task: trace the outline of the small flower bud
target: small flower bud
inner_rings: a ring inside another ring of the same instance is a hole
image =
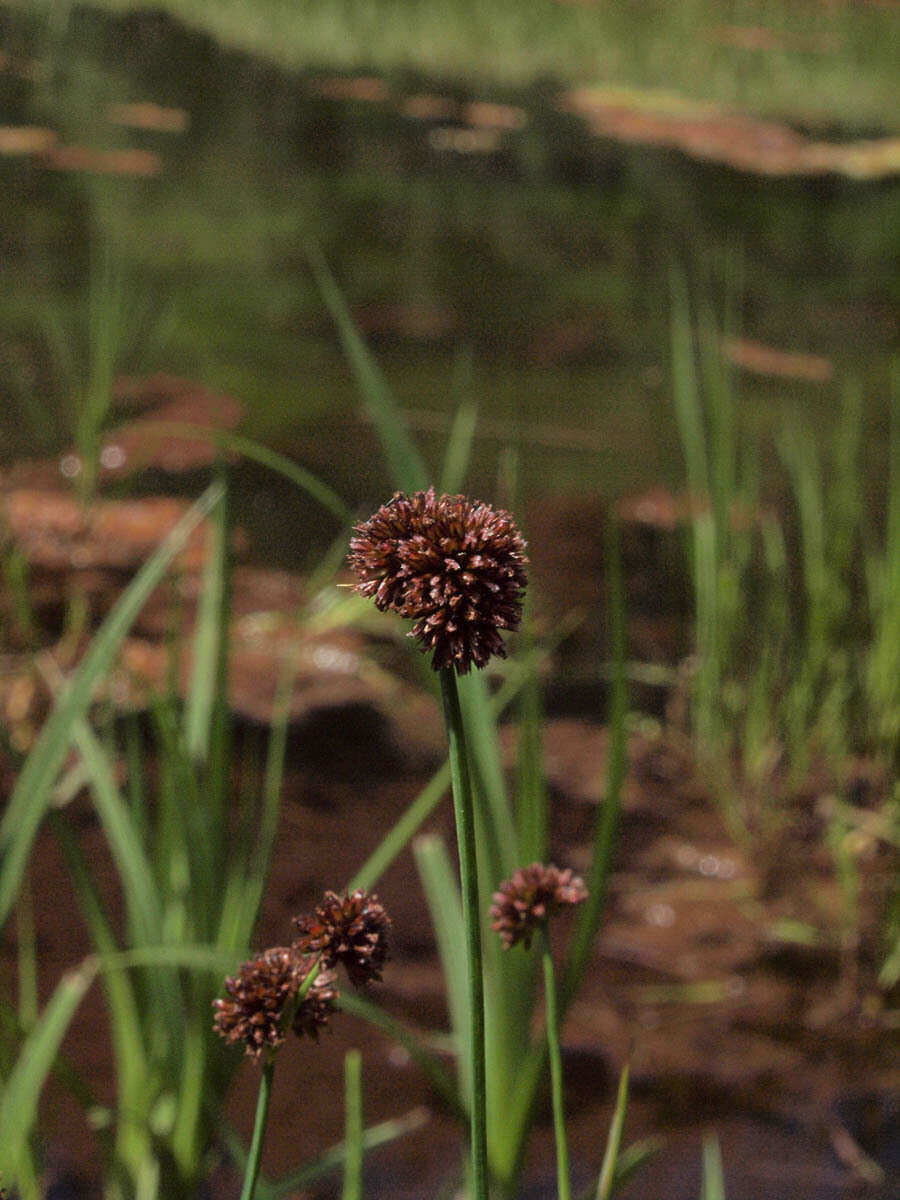
[[[490,912],[493,930],[499,934],[506,950],[521,940],[527,949],[537,928],[563,907],[577,905],[587,898],[588,893],[582,880],[569,869],[561,870],[555,866],[535,863],[527,867],[518,869],[509,880],[505,881],[494,895]]]

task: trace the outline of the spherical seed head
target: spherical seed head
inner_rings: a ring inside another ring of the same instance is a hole
[[[518,869],[509,880],[505,881],[494,895],[490,912],[493,930],[499,934],[506,950],[521,940],[527,949],[537,928],[562,908],[577,905],[587,898],[588,892],[582,880],[569,869],[561,870],[555,866],[535,863],[527,867]]]
[[[277,947],[267,950],[242,964],[237,975],[226,979],[224,987],[230,999],[215,999],[214,1029],[230,1043],[244,1042],[246,1053],[257,1059],[267,1048],[275,1048],[286,1039],[282,1019],[285,1011],[293,1002],[313,962],[297,954],[293,948]],[[307,994],[296,1008],[291,1027],[299,1035],[306,1034],[317,1040],[319,1030],[327,1024],[329,1013],[334,1009],[337,994],[333,987],[334,977],[331,972],[320,971]]]
[[[410,635],[419,641],[423,651],[433,650],[432,666],[437,670],[451,666],[465,675],[473,664],[481,669],[493,655],[507,656],[500,629],[518,630],[521,619],[522,596],[526,583],[526,546],[510,514],[460,495],[435,497],[434,488],[407,496],[398,492],[367,521],[357,526],[350,544],[350,564],[358,578],[357,591],[374,599],[377,607],[416,620]]]
[[[298,935],[294,945],[298,953],[321,956],[322,963],[329,967],[343,964],[352,983],[357,987],[381,978],[381,971],[387,955],[390,919],[375,895],[370,895],[363,888],[342,896],[328,890],[313,914],[295,919]]]
[[[286,1006],[295,996],[303,977],[301,962],[290,948],[277,947],[266,950],[240,966],[238,974],[225,980],[225,989],[230,999],[216,999],[213,1003],[215,1010],[214,1029],[230,1043],[244,1041],[246,1053],[258,1059],[265,1049],[280,1045],[285,1036],[281,1026],[281,1017]]]

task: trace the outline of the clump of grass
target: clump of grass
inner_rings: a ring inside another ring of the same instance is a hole
[[[859,871],[851,848],[859,821],[850,798],[848,764],[854,756],[875,757],[890,773],[896,770],[900,740],[900,703],[896,667],[900,657],[900,625],[897,620],[897,563],[900,559],[900,463],[891,442],[883,522],[879,525],[863,484],[868,470],[863,458],[863,392],[852,380],[843,387],[840,411],[832,432],[823,439],[794,413],[784,417],[774,439],[787,503],[779,513],[764,501],[760,484],[762,449],[738,424],[735,388],[722,362],[721,339],[710,317],[703,317],[695,339],[684,280],[673,276],[672,346],[674,395],[691,500],[690,559],[695,605],[695,663],[691,686],[691,719],[697,754],[733,832],[740,838],[790,835],[793,798],[816,763],[826,765],[836,796],[823,811],[824,843],[831,853],[844,902],[842,938],[849,962],[855,961],[861,893]],[[892,798],[882,796],[884,852],[894,854]],[[890,949],[892,900],[882,896],[883,936]],[[897,423],[897,377],[892,380],[892,429]]]

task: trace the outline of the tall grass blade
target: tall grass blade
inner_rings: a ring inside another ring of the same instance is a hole
[[[162,925],[162,906],[153,871],[132,821],[128,806],[119,793],[112,767],[100,743],[84,720],[73,721],[73,738],[88,772],[95,806],[116,864],[126,899],[130,922],[137,938],[144,942],[159,941]]]
[[[442,839],[434,834],[420,836],[413,843],[413,852],[435,934],[443,975],[453,1035],[456,1046],[456,1061],[461,1093],[469,1103],[471,1091],[469,1039],[470,1033],[466,951],[461,900],[455,870]]]
[[[306,254],[321,294],[335,324],[346,355],[357,381],[365,407],[377,430],[395,487],[407,492],[428,488],[430,474],[409,433],[404,416],[381,371],[371,355],[356,326],[346,302],[318,246],[312,242],[307,242]]]
[[[472,388],[472,353],[469,347],[458,353],[455,363],[453,391],[458,395],[458,401],[445,452],[440,484],[441,493],[456,494],[461,490],[469,466],[478,414],[478,403]]]
[[[36,1023],[38,1012],[38,993],[37,948],[31,886],[27,880],[20,893],[16,910],[17,924],[18,1004],[18,1018],[22,1027],[28,1029]]]
[[[98,963],[91,956],[76,969],[65,974],[42,1012],[39,1020],[23,1043],[16,1063],[5,1082],[0,1103],[0,1173],[5,1184],[13,1185],[19,1173],[19,1156],[36,1119],[39,1095],[75,1013],[96,976]]]
[[[311,1163],[272,1183],[260,1180],[257,1187],[257,1200],[281,1200],[298,1192],[340,1167],[345,1160],[347,1152],[346,1144],[342,1142],[326,1151]],[[425,1126],[430,1119],[428,1111],[423,1108],[415,1108],[405,1115],[376,1124],[363,1131],[361,1139],[362,1149],[368,1151],[396,1140]]]
[[[144,565],[123,593],[95,636],[89,649],[56,707],[44,726],[14,788],[0,827],[0,928],[5,923],[20,887],[33,841],[48,804],[52,787],[72,740],[74,723],[82,717],[88,708],[94,688],[109,671],[121,643],[144,604],[197,527],[222,498],[221,484],[214,483],[197,500]]]
[[[701,1200],[726,1200],[725,1185],[720,1145],[717,1136],[713,1133],[707,1133],[704,1138],[703,1144]]]
[[[518,838],[509,801],[496,722],[487,683],[480,672],[476,671],[457,679],[470,764],[477,801],[476,812],[479,836],[479,867],[486,896],[520,864]]]
[[[606,793],[595,822],[591,865],[587,876],[588,900],[580,907],[569,948],[561,988],[561,1012],[565,1011],[577,991],[589,962],[593,944],[605,907],[608,883],[618,831],[622,788],[627,768],[627,736],[626,723],[628,696],[626,673],[626,615],[619,526],[614,517],[607,526],[607,555],[609,578],[609,619],[613,668],[610,701],[609,756]]]
[[[185,422],[155,422],[142,433],[148,447],[154,439],[173,437],[186,437],[214,443],[221,451],[234,453],[245,459],[256,462],[286,479],[319,503],[343,525],[349,526],[353,521],[353,513],[336,492],[306,468],[249,437],[226,430]]]
[[[885,539],[883,555],[870,554],[869,571],[874,633],[868,672],[868,691],[873,712],[872,721],[876,735],[892,756],[895,765],[900,755],[900,673],[897,669],[898,653],[900,646],[900,359],[893,364],[890,391],[889,451]]]
[[[340,1008],[366,1021],[406,1050],[452,1113],[460,1120],[465,1119],[466,1110],[454,1080],[435,1053],[431,1050],[420,1035],[382,1009],[371,1000],[357,992],[343,991],[338,1002]]]
[[[288,656],[283,663],[278,681],[263,778],[262,799],[258,817],[258,829],[255,843],[247,857],[246,876],[240,880],[235,871],[226,888],[225,899],[234,898],[234,904],[224,903],[216,942],[224,948],[249,943],[258,915],[272,860],[279,823],[281,794],[287,745],[290,703],[298,667],[296,656]],[[368,886],[364,884],[352,884],[350,890],[357,886]]]
[[[419,829],[446,795],[450,785],[450,765],[446,763],[440,767],[358,871],[354,875],[348,886],[348,890],[359,888],[371,889],[414,837]]]
[[[450,765],[446,763],[440,767],[357,872],[348,886],[349,891],[359,887],[371,889],[409,843],[446,794],[450,785]],[[538,661],[544,656],[535,654],[533,665],[530,655],[521,666],[515,663],[509,676],[490,700],[491,721],[495,722],[515,699],[532,669],[537,671]]]
[[[193,639],[191,676],[187,694],[184,721],[186,747],[191,757],[197,762],[206,762],[210,752],[214,704],[220,679],[218,669],[221,641],[225,636],[227,529],[226,505],[227,487],[221,470],[217,475],[223,490],[223,499],[213,512],[208,533],[209,545],[204,564]]]
[[[102,977],[109,1015],[117,1079],[117,1108],[125,1116],[117,1135],[117,1154],[129,1167],[133,1177],[139,1169],[140,1162],[149,1151],[149,1133],[141,1127],[146,1119],[147,1107],[151,1100],[147,1054],[139,1006],[132,980],[123,972],[103,972]],[[98,958],[114,956],[119,950],[97,889],[76,841],[62,815],[53,814],[53,826],[64,853],[77,897]]]
[[[523,685],[517,706],[518,726],[517,779],[516,796],[516,822],[521,860],[524,863],[545,861],[547,854],[549,818],[548,792],[543,747],[543,710],[540,679],[533,654],[527,654]],[[529,648],[531,641],[530,632],[527,626],[521,637]]]
[[[627,1108],[630,1071],[629,1063],[626,1063],[620,1077],[615,1108],[608,1133],[604,1157],[597,1185],[595,1200],[609,1200],[613,1192]]]

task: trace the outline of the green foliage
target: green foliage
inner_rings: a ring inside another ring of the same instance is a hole
[[[702,1175],[700,1200],[726,1200],[724,1177],[720,1147],[718,1139],[713,1132],[704,1136],[702,1163]]]
[[[792,796],[816,762],[828,767],[836,793],[827,806],[824,841],[832,855],[843,900],[843,928],[837,932],[848,954],[855,953],[861,880],[853,848],[858,818],[843,791],[848,757],[869,754],[896,770],[900,747],[900,624],[897,617],[900,573],[900,460],[898,456],[898,372],[892,376],[892,412],[884,522],[876,519],[883,500],[866,495],[867,464],[863,456],[865,419],[862,389],[853,380],[843,386],[838,421],[823,439],[793,410],[783,416],[774,436],[788,503],[781,519],[763,499],[759,481],[765,448],[738,426],[736,401],[724,367],[719,335],[708,317],[701,318],[699,336],[695,339],[685,281],[673,272],[672,362],[674,396],[690,496],[690,549],[695,608],[695,670],[691,684],[691,715],[697,753],[734,833],[762,835],[790,824]],[[892,965],[896,960],[893,888],[883,900],[883,932]],[[880,825],[883,841],[895,854],[893,797],[887,795]],[[896,977],[893,965],[883,979]]]
[[[344,1177],[343,1181],[342,1200],[362,1200],[363,1190],[364,1127],[363,1118],[362,1055],[357,1049],[346,1052],[344,1064],[345,1102]]]
[[[20,1181],[26,1200],[39,1200],[40,1195],[28,1143],[37,1114],[38,1099],[46,1077],[54,1062],[64,1036],[80,1004],[96,976],[97,962],[90,959],[77,969],[63,976],[34,1026],[22,1045],[15,1065],[5,1078],[0,1105],[0,1173],[6,1182]]]

